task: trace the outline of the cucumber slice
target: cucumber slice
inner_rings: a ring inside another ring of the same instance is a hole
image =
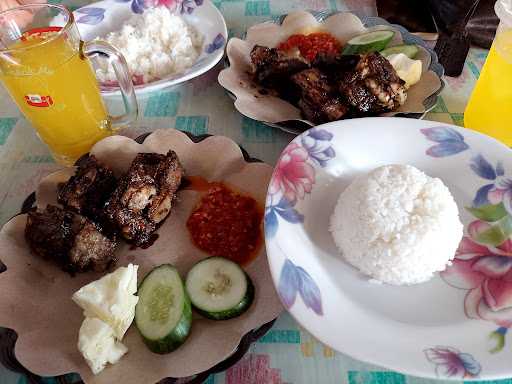
[[[386,48],[389,43],[392,39],[395,33],[389,30],[380,30],[366,33],[355,37],[348,41],[345,46],[342,53],[345,54],[360,54],[370,52],[380,51]]]
[[[164,264],[153,269],[140,284],[138,291],[139,300],[136,306],[135,315],[136,325],[145,343],[152,352],[163,354],[171,352],[180,346],[186,339],[190,331],[192,315],[190,300],[184,288],[183,283],[177,271],[172,265]]]
[[[185,283],[187,292],[195,309],[203,316],[215,320],[224,320],[239,316],[249,308],[254,298],[254,287],[252,281],[243,269],[239,265],[232,261],[221,257],[209,257],[195,264],[189,272]]]
[[[401,45],[393,46],[385,49],[380,52],[384,57],[386,57],[392,54],[397,54],[402,53],[404,54],[411,59],[412,59],[418,54],[419,50],[419,49],[416,45],[412,44],[406,45],[408,44],[403,44]]]

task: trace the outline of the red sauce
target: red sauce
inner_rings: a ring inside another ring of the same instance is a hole
[[[321,32],[317,32],[306,35],[302,34],[295,34],[291,36],[285,41],[279,44],[277,48],[280,50],[287,51],[293,48],[298,48],[302,56],[311,61],[314,60],[318,53],[336,54],[340,51],[341,45],[337,39],[329,33]]]
[[[211,255],[225,257],[240,264],[247,263],[256,255],[262,243],[261,224],[263,213],[256,200],[249,196],[242,195],[232,190],[222,183],[209,183],[202,178],[189,178],[192,186],[207,187],[205,194],[187,220],[187,227],[196,246]]]

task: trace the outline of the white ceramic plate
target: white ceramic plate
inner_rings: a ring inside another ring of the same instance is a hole
[[[274,280],[283,303],[297,321],[321,341],[335,349],[361,360],[408,374],[432,378],[455,379],[498,379],[512,376],[512,341],[507,333],[512,323],[512,182],[512,150],[491,138],[456,126],[395,117],[355,119],[330,123],[310,129],[293,140],[284,151],[275,169],[267,197],[265,216],[265,229],[267,252]],[[340,192],[359,174],[391,163],[410,164],[432,176],[441,178],[455,197],[465,228],[465,234],[453,265],[427,283],[406,287],[372,284],[339,256],[328,229],[328,221]]]
[[[227,28],[223,16],[210,0],[102,0],[78,9],[73,12],[82,39],[87,41],[104,36],[110,32],[117,30],[133,15],[142,13],[151,6],[167,6],[183,17],[186,22],[197,30],[202,35],[204,40],[202,52],[196,63],[181,74],[171,75],[164,78],[146,83],[136,83],[140,81],[135,78],[136,84],[135,89],[137,95],[179,84],[202,74],[210,69],[222,59],[227,37]],[[120,94],[118,87],[102,83],[101,87],[103,95],[113,95]]]

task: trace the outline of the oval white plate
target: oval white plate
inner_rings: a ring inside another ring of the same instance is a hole
[[[265,216],[265,229],[267,252],[275,284],[283,303],[297,321],[321,341],[335,349],[361,360],[408,374],[432,378],[457,379],[498,379],[512,376],[512,341],[507,333],[512,323],[512,240],[505,241],[496,234],[487,237],[486,244],[476,244],[486,238],[482,234],[499,218],[500,227],[510,240],[512,232],[512,151],[492,138],[455,126],[395,117],[354,119],[325,124],[308,130],[293,140],[284,151],[275,169],[267,197]],[[406,287],[374,284],[345,262],[337,251],[328,229],[328,222],[339,194],[357,175],[382,165],[394,163],[413,165],[432,176],[441,178],[455,197],[465,228],[465,235],[453,265],[427,283]]]
[[[227,37],[227,28],[223,16],[210,0],[102,0],[78,9],[73,12],[82,39],[87,41],[104,36],[110,32],[120,29],[125,22],[136,13],[141,14],[146,9],[152,5],[168,6],[181,16],[203,36],[204,41],[201,55],[193,66],[182,73],[168,76],[162,79],[136,85],[135,89],[137,95],[176,85],[203,74],[217,64],[223,56]],[[103,95],[119,95],[118,86],[101,85]]]

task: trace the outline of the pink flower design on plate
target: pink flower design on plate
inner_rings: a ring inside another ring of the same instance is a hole
[[[303,199],[306,193],[310,193],[314,183],[315,177],[315,171],[312,165],[307,162],[309,155],[307,150],[302,146],[296,143],[291,143],[282,154],[276,166],[270,186],[269,193],[274,195],[280,191],[286,200],[293,206],[298,199]]]
[[[441,273],[442,278],[451,286],[468,291],[465,298],[464,307],[466,315],[470,318],[492,321],[501,327],[507,328],[512,326],[512,240],[508,238],[498,246],[483,245],[475,240],[491,228],[491,224],[477,219],[469,225],[468,230],[469,236],[465,236],[461,242],[452,265]]]

